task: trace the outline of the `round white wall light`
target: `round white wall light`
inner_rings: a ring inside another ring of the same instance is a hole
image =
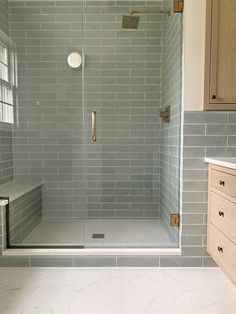
[[[82,63],[82,58],[80,54],[76,52],[73,52],[69,54],[67,59],[69,66],[75,69],[80,67]]]

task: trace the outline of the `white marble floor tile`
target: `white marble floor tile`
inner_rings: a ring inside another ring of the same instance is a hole
[[[121,314],[123,310],[122,307],[122,286],[121,275],[119,270],[107,269],[100,269],[100,272],[96,269],[84,269],[80,271],[80,272],[75,292],[73,295],[73,299],[70,306],[69,314],[76,314],[81,313],[92,314],[96,313],[109,314]]]
[[[209,268],[205,269],[199,268],[192,269],[186,268],[113,268],[48,268],[0,268],[0,314],[7,314],[186,314],[236,314],[236,289],[220,270]]]
[[[160,269],[156,272],[151,269],[145,269],[145,273],[139,269],[121,269],[122,280],[123,294],[124,314],[135,313],[139,314],[160,313],[177,314],[174,304],[170,297],[168,287],[165,281],[165,275],[162,269]]]
[[[145,292],[136,292],[128,293],[124,294],[123,299],[123,314],[159,314],[177,314],[174,304],[170,298],[169,294],[164,289],[163,292],[158,291],[158,292],[153,291]]]
[[[101,313],[102,314],[119,314],[123,313],[122,296],[120,290],[115,290],[103,289],[102,291],[92,292],[88,289],[89,290],[82,291],[74,294],[69,310],[68,314],[97,314]]]
[[[11,270],[9,268],[3,276],[2,276],[0,268],[0,278],[3,277],[4,284],[0,289],[0,313],[22,314],[54,313],[61,314],[68,313],[69,307],[71,303],[74,290],[72,282],[77,281],[77,270],[67,270],[64,272],[57,269],[52,269],[50,270],[37,268],[33,269],[24,269],[22,268],[17,270],[14,275],[10,274]]]
[[[178,313],[182,314],[197,313],[221,314],[228,313],[236,313],[236,300],[235,289],[232,284],[219,269],[213,269],[202,269],[200,273],[198,269],[164,270],[166,277],[166,281],[171,295],[173,299]]]

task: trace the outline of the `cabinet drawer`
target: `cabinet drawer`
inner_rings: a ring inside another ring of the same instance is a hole
[[[236,204],[230,201],[211,191],[210,198],[209,218],[209,222],[211,222],[219,228],[217,229],[219,229],[236,243]]]
[[[213,224],[209,223],[208,226],[208,239],[207,248],[209,253],[220,267],[221,267],[234,283],[236,283],[236,245],[219,231],[218,230]]]
[[[216,189],[232,197],[235,197],[236,199],[236,176],[229,174],[216,170],[213,169],[212,171],[211,178],[211,185]]]

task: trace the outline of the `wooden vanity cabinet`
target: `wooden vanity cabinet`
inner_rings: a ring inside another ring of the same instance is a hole
[[[236,110],[236,0],[207,0],[206,21],[206,42],[205,61],[204,110]]]
[[[208,200],[208,221],[207,244],[207,251],[226,274],[233,282],[236,286],[236,170],[211,164],[209,166],[209,177]]]

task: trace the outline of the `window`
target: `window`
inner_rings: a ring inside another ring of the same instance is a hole
[[[15,57],[14,50],[10,46],[3,44],[5,43],[0,42],[0,122],[8,123],[13,124],[14,122],[14,96],[13,98],[14,93],[15,77],[14,73],[15,61]]]

